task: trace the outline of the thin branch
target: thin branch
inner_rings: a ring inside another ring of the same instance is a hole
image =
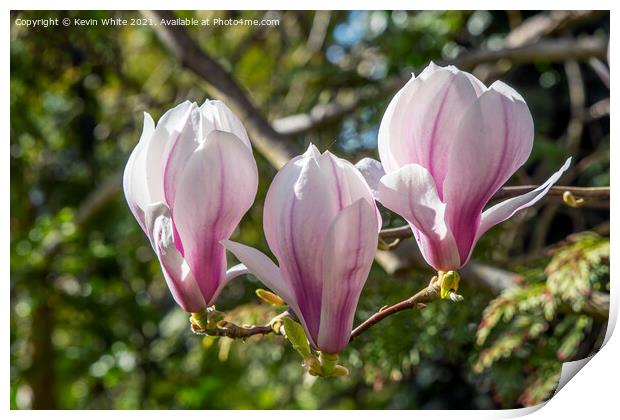
[[[507,48],[496,50],[483,50],[474,52],[466,53],[458,57],[454,60],[454,64],[462,68],[471,68],[479,64],[486,62],[492,62],[500,60],[507,60],[513,63],[533,62],[542,61],[547,62],[571,60],[587,60],[593,57],[603,58],[606,54],[607,48],[607,40],[597,36],[590,36],[575,39],[569,38],[545,39],[535,43],[518,47]]]
[[[245,339],[257,335],[280,334],[280,328],[283,317],[294,317],[287,310],[273,317],[266,325],[250,326],[240,326],[229,321],[223,320],[211,323],[207,321],[206,325],[194,322],[193,316],[190,318],[192,331],[196,334],[201,335],[224,337],[235,339]],[[214,310],[213,308],[206,311]]]
[[[519,25],[511,30],[505,38],[505,47],[511,48],[520,47],[535,43],[544,37],[550,36],[559,32],[586,22],[602,14],[602,11],[552,11],[539,13],[526,19]],[[509,70],[510,66],[505,63],[484,63],[479,65],[474,69],[473,73],[484,80],[496,79],[502,74]]]
[[[610,115],[610,98],[607,98],[600,100],[595,103],[589,107],[588,114],[588,118],[590,121],[605,117]]]
[[[157,25],[153,27],[162,42],[181,64],[209,83],[244,122],[252,140],[259,152],[276,168],[280,168],[291,158],[296,154],[293,145],[287,137],[274,129],[261,112],[251,101],[246,93],[227,71],[214,59],[204,51],[182,26],[168,25]],[[154,20],[166,19],[173,19],[177,16],[171,11],[154,11],[143,13]]]
[[[560,31],[587,21],[602,14],[602,11],[580,10],[574,11],[552,11],[544,13],[539,13],[525,20],[508,34],[505,39],[507,46],[514,47],[532,43],[537,41],[543,37],[551,35]]]
[[[549,191],[546,196],[553,197],[562,197],[567,191],[572,193],[587,200],[608,201],[610,198],[610,187],[587,187],[565,186],[553,186]],[[493,199],[498,199],[514,197],[528,192],[538,187],[537,185],[525,185],[521,186],[510,186],[501,188],[494,196]]]
[[[545,197],[558,197],[562,198],[566,192],[570,192],[576,197],[584,199],[583,207],[587,207],[590,201],[609,201],[610,197],[610,187],[583,187],[561,186],[553,186]],[[409,226],[398,227],[383,229],[380,233],[380,238],[387,243],[398,239],[403,239],[411,237],[412,233]],[[534,185],[526,185],[524,186],[518,186],[504,187],[495,194],[493,198],[497,199],[515,197],[528,192],[538,187]]]
[[[566,38],[543,40],[534,44],[506,48],[498,50],[482,50],[466,52],[453,60],[437,61],[442,65],[455,65],[464,70],[472,69],[480,64],[501,61],[512,64],[517,63],[544,61],[585,60],[595,57],[604,57],[607,49],[607,40],[599,37],[590,36],[577,39]],[[335,100],[327,104],[316,105],[308,112],[296,114],[276,119],[273,124],[278,132],[289,135],[300,134],[338,121],[343,117],[357,110],[362,104],[384,98],[394,93],[409,81],[412,72],[417,74],[420,69],[409,69],[396,76],[374,86],[370,85],[365,89],[358,92],[353,96]],[[496,73],[475,72],[483,81],[487,81]]]
[[[353,330],[349,342],[354,341],[357,337],[382,320],[390,316],[399,312],[411,309],[423,309],[426,305],[424,304],[440,299],[440,283],[435,283],[421,290],[413,296],[396,304],[382,308]]]
[[[362,334],[381,321],[390,316],[400,312],[412,309],[424,309],[427,303],[440,300],[440,287],[439,283],[435,283],[426,287],[411,297],[395,304],[381,308],[352,331],[349,342],[353,341]],[[584,305],[576,312],[570,304],[560,304],[559,311],[565,313],[580,313],[601,320],[607,320],[609,315],[610,296],[606,293],[594,291]]]
[[[592,58],[587,62],[608,89],[610,88],[610,74],[609,69],[600,59]]]
[[[271,326],[265,325],[246,327],[242,327],[232,323],[225,322],[216,330],[207,332],[202,330],[196,329],[192,327],[193,332],[200,335],[205,335],[222,337],[226,337],[234,339],[243,339],[258,335],[265,335],[275,333]]]

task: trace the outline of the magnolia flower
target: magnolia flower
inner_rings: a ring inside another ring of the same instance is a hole
[[[438,271],[456,270],[466,264],[478,239],[490,228],[540,200],[568,167],[570,159],[540,187],[523,195],[506,200],[483,211],[488,202],[500,188],[527,160],[532,149],[534,130],[532,116],[523,98],[513,89],[498,80],[488,88],[472,75],[452,66],[440,67],[432,63],[417,77],[413,77],[392,99],[381,122],[378,143],[381,163],[367,158],[359,162],[358,167],[364,173],[374,190],[377,199],[386,207],[402,216],[409,224],[426,261]]]
[[[166,112],[156,126],[149,114],[145,113],[143,132],[126,165],[123,181],[124,192],[131,211],[148,237],[159,260],[164,276],[176,302],[187,312],[200,312],[213,303],[227,282],[243,272],[244,267],[237,266],[226,272],[227,264],[225,250],[220,241],[229,237],[253,202],[257,191],[258,174],[249,139],[241,122],[221,101],[207,101],[199,108],[196,103],[185,102]]]
[[[317,349],[330,354],[339,353],[347,344],[350,337],[354,314],[360,294],[368,275],[376,249],[381,220],[370,189],[361,174],[352,164],[327,152],[321,153],[311,144],[306,153],[291,160],[276,175],[267,194],[263,213],[265,234],[269,246],[279,263],[279,268],[260,251],[232,241],[224,241],[225,246],[257,277],[286,301],[299,319],[311,344]]]

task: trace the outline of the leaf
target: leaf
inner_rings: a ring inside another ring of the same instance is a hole
[[[311,354],[309,344],[302,326],[298,323],[289,318],[285,317],[283,320],[284,328],[287,338],[291,343],[293,347],[304,359],[308,358]]]

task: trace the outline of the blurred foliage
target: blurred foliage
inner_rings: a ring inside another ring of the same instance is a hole
[[[584,342],[585,336],[590,336],[595,324],[593,319],[580,313],[587,299],[593,291],[609,291],[609,239],[590,232],[570,236],[566,244],[552,249],[550,262],[544,259],[540,268],[531,268],[525,272],[524,286],[509,289],[491,301],[485,310],[476,334],[477,346],[483,346],[472,369],[477,373],[492,370],[489,380],[493,383],[498,397],[505,403],[519,402],[524,405],[538,404],[550,397],[557,387],[562,362],[586,357],[590,343]],[[519,369],[515,369],[514,358],[524,361]]]
[[[593,352],[606,326],[599,321],[559,311],[558,301],[579,307],[581,297],[591,289],[607,290],[604,239],[586,236],[560,245],[550,262],[514,263],[576,232],[596,228],[610,220],[608,208],[569,209],[551,200],[522,213],[486,234],[476,250],[476,259],[514,270],[524,276],[526,283],[499,296],[464,279],[460,290],[467,300],[460,304],[438,301],[424,310],[399,313],[372,328],[345,350],[339,361],[352,372],[348,378],[318,379],[304,374],[299,356],[280,336],[254,337],[246,342],[192,335],[186,314],[173,303],[149,244],[118,192],[100,206],[95,217],[83,223],[79,212],[88,196],[110,180],[120,183],[120,171],[139,137],[144,110],[156,119],[167,109],[186,99],[199,101],[215,96],[213,87],[185,69],[164,49],[149,26],[24,27],[15,25],[15,19],[141,17],[135,12],[93,11],[11,12],[10,168],[11,172],[11,408],[492,408],[525,406],[547,398],[554,389],[561,361]],[[425,66],[429,60],[450,59],[467,50],[501,48],[510,29],[537,12],[467,11],[195,12],[185,11],[178,16],[281,19],[279,27],[189,27],[192,36],[235,77],[270,120],[309,110],[315,105],[350,96],[365,86],[374,86],[407,68]],[[501,78],[524,95],[535,117],[536,139],[532,157],[511,183],[540,183],[567,158],[566,129],[572,114],[563,63],[539,63],[514,66]],[[290,139],[301,152],[310,141],[354,162],[362,156],[376,156],[377,126],[390,98],[386,95],[365,103],[341,120]],[[584,186],[609,185],[609,117],[586,121],[574,158],[576,169],[569,183]],[[429,282],[429,273],[410,270],[391,276],[376,264],[360,299],[356,325],[383,305],[405,299]],[[250,275],[228,285],[217,305],[235,323],[265,323],[277,313],[255,297],[259,283]],[[268,252],[262,233],[262,202],[275,170],[257,154],[261,178],[256,204],[246,215],[234,239]],[[581,64],[588,107],[609,93],[586,65]],[[608,13],[564,31],[573,35],[610,33]],[[403,224],[398,217],[385,212],[386,225]],[[486,326],[477,332],[483,313]]]

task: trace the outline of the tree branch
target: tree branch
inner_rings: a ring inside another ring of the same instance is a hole
[[[551,11],[537,14],[527,19],[509,32],[505,39],[505,46],[510,48],[519,47],[534,43],[547,36],[553,35],[561,31],[588,21],[602,14],[602,11]],[[487,80],[498,77],[507,71],[510,67],[499,63],[485,63],[477,66],[473,72],[480,77]]]
[[[353,330],[349,342],[354,341],[357,337],[382,320],[396,313],[410,309],[422,309],[427,306],[425,304],[440,299],[440,283],[435,283],[421,290],[413,296],[396,304],[382,308]]]
[[[554,10],[554,11],[539,13],[523,21],[520,25],[516,27],[506,36],[505,41],[507,46],[514,47],[532,43],[537,41],[543,37],[551,35],[558,32],[585,22],[602,14],[602,11],[581,10],[569,11]]]
[[[606,56],[607,40],[593,36],[576,39],[566,38],[543,40],[534,44],[504,48],[499,50],[482,50],[466,52],[453,60],[442,60],[437,63],[441,65],[454,65],[465,70],[470,70],[480,64],[503,60],[512,64],[517,63],[544,61],[586,60],[595,57],[601,58]],[[395,92],[407,83],[411,77],[411,73],[419,73],[419,69],[408,69],[399,75],[360,91],[353,96],[342,99],[338,99],[330,103],[317,105],[308,112],[296,114],[276,119],[273,124],[278,132],[289,135],[295,135],[328,125],[357,110],[361,104],[387,97]],[[484,71],[475,71],[483,81],[487,81],[494,75]]]
[[[218,62],[209,55],[197,44],[184,27],[171,25],[157,25],[153,27],[162,42],[181,64],[209,83],[243,121],[250,134],[251,139],[260,153],[276,168],[280,168],[291,158],[296,154],[293,145],[285,135],[276,131],[233,78]],[[177,18],[172,11],[153,11],[143,13],[154,20]]]
[[[589,36],[577,38],[562,38],[541,40],[533,44],[516,47],[511,47],[498,50],[482,50],[463,54],[454,60],[455,65],[462,68],[471,68],[479,64],[487,62],[492,62],[500,60],[507,60],[513,63],[533,62],[540,61],[548,62],[572,60],[587,60],[592,57],[603,58],[606,56],[607,46],[607,40],[597,36]]]
[[[582,198],[585,200],[582,206],[586,207],[593,201],[609,201],[610,197],[610,187],[583,187],[561,186],[553,186],[545,197],[558,197],[562,198],[566,192],[571,192],[575,198]],[[398,227],[383,229],[380,233],[380,237],[383,241],[388,242],[398,239],[403,239],[411,237],[412,233],[409,226]],[[504,187],[495,194],[493,198],[497,199],[515,197],[531,191],[538,186],[532,185],[526,185],[524,186],[518,186]]]

